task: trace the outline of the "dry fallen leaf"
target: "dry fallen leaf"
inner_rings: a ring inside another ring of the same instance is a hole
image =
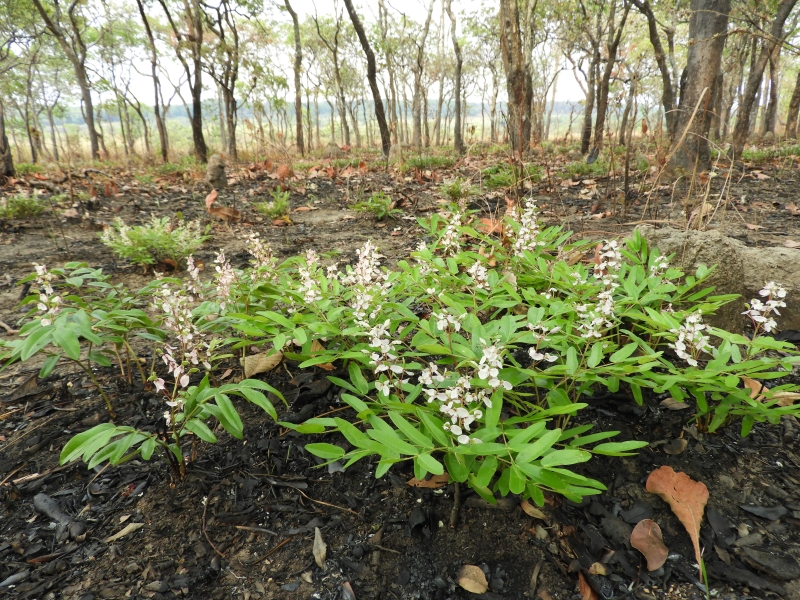
[[[603,563],[599,562],[595,562],[590,566],[589,571],[588,569],[589,574],[596,575],[606,576],[608,573],[607,569]]]
[[[676,411],[685,409],[690,407],[687,403],[678,401],[671,397],[663,400],[660,404],[663,407],[669,410]]]
[[[703,225],[703,220],[714,212],[714,205],[708,202],[704,202],[703,204],[695,208],[691,213],[688,220],[688,228],[693,229],[700,229]]]
[[[646,483],[647,491],[656,494],[669,504],[673,512],[685,527],[691,538],[694,547],[697,563],[701,564],[702,559],[699,541],[699,533],[705,507],[709,497],[708,488],[701,482],[696,482],[684,473],[675,472],[670,466],[663,466],[650,473]]]
[[[245,357],[240,361],[244,371],[245,378],[249,378],[253,375],[270,371],[276,367],[283,360],[283,353],[279,351],[269,355],[262,353]]]
[[[145,525],[142,523],[131,523],[117,533],[105,539],[103,543],[111,543],[143,527]]]
[[[292,170],[289,166],[285,164],[280,164],[277,169],[276,174],[279,181],[283,181],[293,176],[294,174]]]
[[[745,223],[745,226],[750,230],[755,230],[764,229],[764,226],[756,225],[748,223]]]
[[[435,489],[441,488],[448,484],[449,480],[449,474],[446,472],[440,475],[432,475],[428,478],[420,480],[415,477],[407,481],[407,485],[411,487]]]
[[[791,216],[796,216],[800,215],[800,208],[799,208],[792,202],[785,204],[785,209],[790,212]]]
[[[783,407],[793,405],[796,400],[800,399],[800,393],[781,390],[774,392],[770,392],[769,388],[759,381],[746,377],[741,377],[746,388],[750,390],[750,397],[760,402],[767,400],[773,400],[777,399],[777,405]]]
[[[678,438],[670,441],[663,446],[663,451],[670,455],[678,455],[682,453],[686,448],[688,444],[687,439]]]
[[[323,569],[326,567],[326,552],[327,546],[323,539],[319,527],[315,527],[315,535],[313,545],[313,554],[316,564]]]
[[[785,247],[792,248],[800,248],[800,242],[792,240],[787,240],[784,244]]]
[[[463,589],[476,594],[484,594],[488,589],[488,585],[485,574],[479,567],[472,565],[464,565],[461,569],[458,576],[457,582]]]
[[[661,531],[659,525],[655,522],[649,519],[642,519],[633,529],[630,539],[631,546],[637,549],[643,554],[647,561],[647,567],[648,571],[654,571],[658,569],[666,562],[669,552],[663,541]]]
[[[520,506],[525,513],[530,516],[537,519],[546,520],[546,515],[539,509],[530,504],[527,500],[523,500],[520,504]]]
[[[312,356],[315,354],[325,350],[325,348],[318,339],[312,340],[311,351]],[[330,371],[335,369],[335,367],[332,363],[328,362],[328,363],[317,364],[316,366],[325,370]]]
[[[214,189],[206,196],[205,201],[206,209],[209,210],[217,198],[218,197],[218,193],[216,189]]]
[[[479,223],[475,226],[478,230],[490,235],[496,233],[501,233],[503,229],[502,222],[485,217],[480,219]]]
[[[208,212],[216,218],[229,222],[239,221],[241,218],[241,212],[231,207],[213,207],[208,208]]]
[[[581,600],[598,600],[598,595],[589,584],[581,572],[579,572],[578,575],[579,591]]]

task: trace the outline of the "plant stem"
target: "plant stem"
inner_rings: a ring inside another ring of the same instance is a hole
[[[93,383],[101,394],[106,404],[108,412],[112,419],[116,418],[116,415],[113,409],[111,401],[107,394],[105,392],[97,379],[91,369],[79,361],[74,361],[83,369],[90,378]]]

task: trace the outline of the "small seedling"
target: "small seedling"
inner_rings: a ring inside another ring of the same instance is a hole
[[[264,202],[255,204],[255,209],[264,216],[272,220],[281,218],[288,214],[290,208],[289,203],[290,192],[276,189],[269,192],[273,200],[269,202]]]
[[[148,265],[163,261],[172,261],[177,266],[181,266],[189,256],[209,238],[208,227],[203,232],[199,222],[194,221],[173,223],[167,218],[153,217],[148,224],[131,227],[127,225],[119,218],[101,234],[101,241],[119,256],[137,264]]]
[[[45,211],[45,206],[37,196],[18,195],[7,197],[4,201],[0,201],[0,218],[7,218],[20,219],[35,218]]]
[[[376,192],[368,200],[351,205],[351,208],[359,212],[371,212],[379,221],[388,216],[393,218],[402,211],[393,207],[393,203],[391,198],[382,192]]]

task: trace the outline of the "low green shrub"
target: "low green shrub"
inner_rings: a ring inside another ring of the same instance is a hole
[[[305,449],[327,461],[341,460],[346,467],[369,456],[377,457],[376,477],[384,476],[395,463],[410,462],[417,477],[447,472],[453,481],[464,482],[491,503],[497,494],[518,493],[541,505],[547,489],[576,501],[605,487],[575,466],[597,455],[628,456],[647,442],[635,440],[612,441],[618,431],[592,431],[592,424],[576,424],[573,419],[599,395],[609,394],[641,404],[648,393],[694,403],[697,428],[710,432],[737,418],[745,436],[756,422],[778,423],[784,414],[800,415],[800,407],[782,406],[778,392],[798,390],[798,386],[780,385],[753,399],[746,383],[784,378],[800,360],[794,346],[765,335],[775,330],[771,314],[785,303],[786,291],[770,283],[746,311],[756,325],[752,339],[704,325],[702,318],[736,297],[715,295],[703,285],[711,270],[703,266],[690,275],[673,268],[637,234],[623,245],[608,240],[596,251],[594,243],[568,243],[572,236],[558,227],[540,228],[535,205],[530,201],[515,219],[506,218],[503,238],[487,236],[472,225],[472,216],[456,211],[421,222],[431,240],[392,270],[381,268],[376,248],[369,241],[358,253],[358,263],[341,270],[310,251],[279,264],[258,237],[251,237],[252,268],[236,271],[221,253],[216,259],[214,281],[202,282],[191,263],[187,280],[162,279],[137,296],[151,295],[159,311],[153,322],[164,342],[164,364],[147,377],[165,400],[165,418],[172,428],[167,440],[128,426],[101,424],[73,438],[61,453],[62,462],[80,458],[93,466],[108,460],[112,465],[136,456],[149,459],[159,447],[178,475],[184,471],[181,443],[188,435],[211,443],[217,439],[208,422],[216,419],[230,434],[241,438],[243,425],[231,397],[239,396],[278,416],[262,392],[278,393],[263,381],[247,379],[237,384],[213,385],[216,361],[257,346],[265,359],[297,361],[299,369],[334,364],[330,380],[342,390],[341,402],[352,411],[281,425],[312,437]],[[39,314],[22,329],[21,339],[6,344],[10,360],[26,360],[55,346],[75,354],[81,337],[57,338],[49,303],[42,301]],[[589,264],[567,262],[577,251],[596,258]],[[101,340],[85,339],[94,352],[102,352]],[[144,327],[133,323],[126,333],[133,336]]]
[[[8,196],[0,201],[0,218],[26,219],[38,217],[46,210],[46,205],[38,196],[31,195],[18,194],[20,195]]]
[[[203,230],[199,222],[195,221],[172,223],[168,217],[160,218],[153,216],[148,224],[137,226],[128,226],[119,218],[101,234],[101,241],[115,252],[119,257],[140,265],[149,265],[168,260],[173,261],[177,267],[182,267],[186,259],[211,236],[207,235],[209,228]]]
[[[367,200],[350,205],[350,208],[359,212],[367,212],[372,213],[379,221],[388,216],[391,217],[401,213],[400,209],[392,208],[392,199],[383,192],[378,192],[371,195]]]
[[[266,217],[272,220],[286,216],[290,208],[289,202],[290,192],[278,189],[270,191],[273,201],[258,203],[254,205],[257,211]]]

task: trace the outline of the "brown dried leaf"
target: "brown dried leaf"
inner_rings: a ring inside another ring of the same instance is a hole
[[[670,455],[678,455],[684,452],[688,444],[687,440],[682,438],[678,438],[670,441],[663,446],[663,451]]]
[[[480,219],[479,223],[477,224],[476,229],[490,235],[496,233],[501,233],[503,229],[502,222],[485,217]]]
[[[249,378],[253,375],[270,371],[280,364],[283,358],[283,353],[279,351],[269,355],[262,353],[245,357],[240,361],[244,371],[245,378]]]
[[[312,356],[320,352],[325,350],[325,348],[318,339],[312,340],[311,351]],[[334,370],[336,366],[334,366],[331,362],[314,365],[325,370],[330,371]]]
[[[605,576],[609,574],[606,567],[602,562],[595,562],[590,567],[588,571],[590,573],[588,574]]]
[[[432,475],[428,478],[421,480],[419,480],[415,477],[407,481],[407,486],[412,487],[434,489],[438,489],[443,487],[449,483],[449,474],[446,472],[440,475]]]
[[[206,208],[210,213],[211,207],[218,197],[218,193],[216,189],[214,189],[206,196],[205,201]]]
[[[748,223],[745,223],[746,228],[750,230],[755,230],[764,229],[764,226],[756,225]]]
[[[689,408],[689,405],[687,403],[678,401],[671,397],[663,400],[660,404],[663,407],[669,410],[675,411]]]
[[[746,377],[741,377],[746,388],[750,390],[750,397],[760,402],[767,400],[773,400],[777,399],[777,405],[783,407],[793,405],[796,400],[800,399],[800,393],[781,390],[774,392],[770,392],[769,388],[759,381]]]
[[[785,209],[790,212],[791,216],[796,216],[800,215],[800,208],[799,208],[792,202],[785,204]]]
[[[646,483],[647,491],[656,494],[669,504],[673,512],[685,527],[693,543],[698,564],[703,564],[699,542],[699,533],[705,507],[709,497],[707,486],[701,482],[696,482],[684,473],[675,472],[670,466],[662,466],[651,473]]]
[[[213,207],[208,208],[209,215],[210,214],[219,219],[228,222],[233,222],[241,220],[241,212],[238,210],[231,207]]]
[[[581,600],[598,600],[599,596],[589,584],[581,572],[579,572],[578,575],[579,592],[580,594]]]
[[[691,213],[688,220],[688,227],[691,229],[700,229],[703,225],[703,220],[714,212],[714,205],[708,202],[704,202],[700,206],[696,207]]]
[[[291,167],[285,164],[282,164],[278,166],[276,173],[278,181],[283,181],[293,176],[294,174]]]
[[[785,247],[792,248],[800,248],[800,242],[793,240],[787,240],[784,244]]]
[[[366,174],[368,170],[367,164],[362,159],[359,164],[359,168],[362,173],[362,174]]]
[[[640,551],[646,559],[648,571],[654,571],[660,568],[666,562],[669,552],[663,541],[662,534],[659,525],[655,522],[649,519],[643,519],[633,529],[630,539],[630,545]]]
[[[484,594],[488,589],[488,583],[485,574],[479,567],[472,565],[464,565],[461,569],[458,576],[457,582],[463,589],[476,594]]]
[[[543,520],[546,520],[546,515],[539,509],[530,504],[527,500],[523,500],[520,504],[520,506],[525,513],[531,517]]]
[[[316,563],[320,568],[325,569],[326,565],[327,545],[324,541],[319,527],[315,527],[315,534],[312,551]]]

